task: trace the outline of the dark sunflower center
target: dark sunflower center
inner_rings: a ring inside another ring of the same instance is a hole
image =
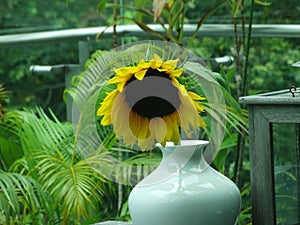
[[[151,97],[146,97],[140,100],[136,103],[133,105],[132,110],[133,111],[137,113],[141,116],[149,118],[160,117],[174,113],[176,110],[176,108],[166,100],[162,98],[153,96],[149,96]]]
[[[180,101],[178,93],[178,89],[173,85],[171,80],[167,74],[153,69],[148,69],[143,80],[138,80],[134,77],[130,79],[127,83],[125,87],[125,98],[128,105],[134,113],[135,112],[141,116],[149,118],[160,117],[174,113],[178,108],[180,104]]]

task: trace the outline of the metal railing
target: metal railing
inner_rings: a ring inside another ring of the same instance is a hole
[[[84,28],[50,31],[28,33],[8,35],[0,35],[0,48],[9,47],[13,47],[23,45],[28,45],[38,43],[68,41],[90,41],[95,40],[96,35],[105,30],[105,31],[102,38],[107,38],[112,37],[113,32],[112,28],[105,29],[105,27],[91,27],[89,28]],[[263,25],[257,24],[252,25],[252,37],[275,37],[298,38],[300,37],[300,25],[286,24],[267,24]],[[204,24],[199,30],[198,37],[234,37],[234,28],[232,24]],[[144,36],[149,35],[136,25],[117,25],[117,32],[118,36]],[[186,24],[184,27],[185,35],[189,36],[196,30],[196,25]],[[155,24],[149,25],[149,27],[155,31],[163,33],[164,31],[160,25]],[[241,33],[241,28],[239,25],[238,29]]]

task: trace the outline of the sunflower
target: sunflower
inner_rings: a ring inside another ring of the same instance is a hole
[[[191,135],[192,129],[201,127],[206,125],[199,113],[205,110],[197,101],[206,99],[189,90],[177,80],[183,73],[183,69],[177,67],[179,59],[163,61],[156,53],[151,60],[147,61],[143,59],[137,64],[119,68],[114,68],[115,76],[108,81],[109,84],[115,84],[116,89],[107,94],[97,111],[97,116],[103,116],[101,120],[101,125],[106,126],[112,124],[117,138],[122,138],[125,144],[132,147],[136,144],[143,150],[150,149],[156,143],[160,143],[164,146],[166,142],[171,142],[178,143],[180,140],[180,130],[185,132],[189,138]]]

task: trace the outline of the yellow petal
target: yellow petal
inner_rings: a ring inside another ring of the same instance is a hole
[[[153,57],[154,60],[158,62],[162,62],[162,61],[161,57],[157,54],[154,54]]]
[[[142,119],[138,114],[134,112],[134,119],[135,127],[135,131],[134,135],[138,138],[140,138],[140,134],[142,123]]]
[[[190,129],[189,125],[193,126],[194,127],[198,127],[199,125],[198,120],[198,112],[192,100],[188,95],[186,96],[182,95],[182,92],[179,92],[179,96],[182,103],[179,108],[180,117],[182,118],[181,124],[184,130],[188,133]]]
[[[173,86],[177,87],[180,83],[179,82],[176,78],[172,77],[170,77],[172,81]]]
[[[159,117],[157,117],[152,119],[151,119],[149,123],[149,127],[152,134],[153,133],[154,136],[157,141],[158,142],[162,142],[166,135],[167,131],[167,127],[163,119]]]
[[[122,92],[126,83],[124,82],[120,83],[119,83],[117,87],[117,90],[120,92]]]
[[[178,128],[177,124],[173,123],[172,126],[173,124],[173,132],[172,136],[171,141],[175,143],[175,144],[179,142],[180,140],[179,128]]]
[[[198,103],[194,101],[194,105],[196,108],[198,112],[204,112],[205,111],[204,107],[203,107]]]
[[[139,133],[141,125],[140,116],[136,113],[131,111],[129,117],[129,123],[131,130],[133,134],[136,138],[139,138]],[[129,130],[128,132],[130,132]]]
[[[103,101],[103,103],[108,104],[112,104],[116,97],[119,93],[117,90],[115,90],[111,92],[107,94],[107,95]]]
[[[141,117],[141,123],[139,138],[142,139],[146,139],[148,137],[148,133],[150,133],[149,130],[149,119],[144,117]]]
[[[137,70],[149,69],[148,68],[150,67],[150,63],[149,62],[145,62],[143,59],[139,62]]]
[[[188,91],[188,95],[194,100],[204,100],[207,98],[202,97],[197,94],[193,92]]]
[[[172,83],[174,87],[176,87],[181,94],[181,95],[185,96],[183,95],[187,96],[188,94],[184,85],[180,84],[177,79],[172,79],[173,82]]]
[[[166,135],[165,137],[166,141],[171,141],[172,136],[173,132],[173,123],[176,123],[176,120],[173,121],[170,116],[164,116],[163,118],[167,126],[167,130]]]
[[[154,139],[153,135],[148,134],[149,137],[146,139],[139,139],[138,141],[138,145],[141,149],[143,151],[148,150],[153,148],[154,143]]]
[[[123,129],[122,132],[123,140],[125,144],[129,146],[133,146],[136,143],[137,139],[136,135],[135,134],[131,129]],[[136,128],[135,126],[134,130]],[[130,120],[129,123],[130,125]],[[125,125],[124,127],[126,127]]]
[[[129,113],[119,112],[117,112],[117,119],[116,119],[112,117],[113,123],[113,128],[116,135],[119,138],[123,136],[124,136],[125,133],[132,133],[130,132],[129,121]]]
[[[151,68],[153,69],[157,69],[161,67],[163,63],[162,59],[156,54],[154,54],[154,56],[152,60],[151,59],[149,63]]]
[[[176,122],[180,120],[177,112],[169,116],[165,116],[164,119],[167,125],[167,132],[165,138],[161,144],[164,145],[166,141],[171,142],[178,143],[180,139],[179,126],[180,124]]]
[[[112,119],[113,127],[117,137],[119,138],[123,134],[121,133],[126,132],[130,129],[129,126],[129,122],[128,124],[129,118],[129,109],[127,104],[125,101],[125,97],[123,93],[120,93],[115,100],[112,109]]]
[[[200,126],[205,127],[207,126],[202,117],[199,115],[198,119],[199,117],[199,122]]]
[[[161,142],[159,143],[163,146],[167,145],[166,144],[167,140],[165,139]]]
[[[160,72],[167,72],[169,70],[167,69],[159,68],[155,68]]]
[[[111,105],[106,104],[102,104],[97,111],[97,115],[96,113],[97,116],[101,116],[111,112]]]
[[[141,70],[135,73],[135,75],[136,79],[141,80],[143,79],[147,71],[147,69],[142,69],[144,70]]]
[[[179,97],[182,103],[183,108],[185,111],[185,113],[189,114],[189,117],[190,119],[195,121],[195,119],[198,114],[198,113],[195,103],[192,99],[188,93],[185,89],[179,89]]]
[[[189,121],[188,121],[190,117],[189,116],[189,111],[188,113],[187,108],[182,105],[178,108],[179,114],[182,119],[180,125],[183,131],[188,134],[190,132]]]
[[[101,104],[100,108],[97,111],[97,116],[100,116],[105,114],[111,109],[113,102],[118,94],[119,92],[116,90],[115,90],[111,92],[106,96]]]
[[[130,132],[126,131],[128,132],[123,132],[123,140],[124,144],[128,145],[126,146],[131,146],[131,147],[135,144],[137,139],[133,134],[134,133]]]
[[[116,76],[112,78],[107,82],[110,84],[118,83],[125,82],[128,80],[128,77]]]
[[[111,112],[113,116],[113,122],[114,120],[114,115],[117,119],[117,116],[115,116],[119,113],[125,114],[127,107],[127,105],[125,101],[125,96],[123,92],[121,93],[119,93],[114,100],[112,106],[112,112]]]
[[[132,66],[127,67],[117,68],[114,68],[114,72],[119,76],[121,77],[125,77],[129,75],[134,74],[137,70],[137,68]]]
[[[183,69],[179,68],[180,69],[177,69],[173,71],[169,72],[169,76],[172,77],[178,77],[183,73]]]
[[[162,64],[162,68],[165,69],[170,70],[168,71],[173,70],[176,68],[176,67],[179,60],[180,59],[177,59],[173,60],[168,60]]]
[[[111,124],[111,114],[108,114],[104,115],[104,116],[101,121],[101,125],[106,126]]]
[[[179,115],[178,110],[172,114],[171,117],[173,121],[174,119],[174,123],[176,120],[176,126],[179,126],[180,122],[181,124],[181,119]]]

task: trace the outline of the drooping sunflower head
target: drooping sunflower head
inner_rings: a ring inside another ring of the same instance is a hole
[[[166,142],[171,142],[178,143],[180,140],[180,132],[184,132],[188,137],[192,135],[193,130],[206,125],[199,113],[205,110],[198,102],[205,99],[192,91],[188,91],[184,84],[179,83],[178,78],[183,74],[184,70],[177,66],[179,59],[163,61],[156,53],[153,58],[147,61],[143,59],[139,62],[128,66],[114,69],[115,74],[107,83],[116,85],[116,89],[107,94],[103,100],[97,112],[97,116],[103,116],[100,124],[104,126],[112,124],[115,133],[118,138],[122,139],[125,144],[131,147],[137,145],[143,150],[150,149],[156,143],[160,143],[164,146]]]

